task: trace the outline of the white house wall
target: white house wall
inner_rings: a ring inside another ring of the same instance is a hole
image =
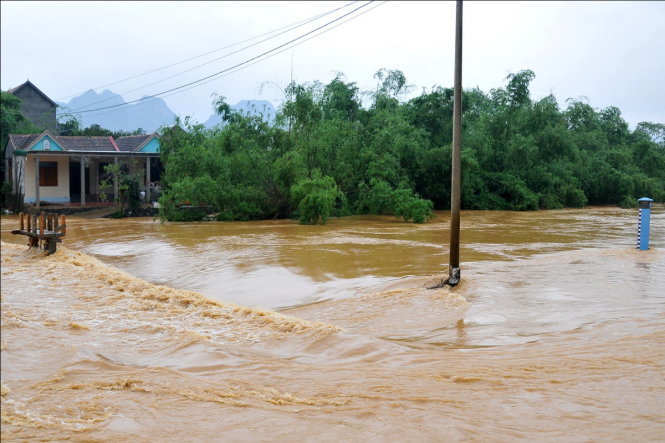
[[[58,186],[40,186],[40,201],[56,203],[61,203],[70,202],[69,158],[64,156],[40,156],[40,162],[58,162]],[[24,178],[25,194],[24,201],[27,203],[35,203],[35,158],[29,155],[24,173]]]

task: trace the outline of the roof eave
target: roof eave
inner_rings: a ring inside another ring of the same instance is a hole
[[[137,157],[158,157],[159,153],[128,152],[104,151],[81,151],[65,150],[61,151],[58,150],[54,151],[28,151],[28,154],[35,156],[37,155],[42,156],[61,155],[72,156],[83,156],[87,155],[120,157],[124,156]]]

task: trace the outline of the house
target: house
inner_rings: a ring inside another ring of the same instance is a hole
[[[152,180],[158,179],[161,172],[159,138],[157,134],[120,137],[116,139],[100,136],[56,136],[49,129],[39,134],[10,134],[5,151],[6,173],[6,181],[12,183],[13,192],[23,195],[23,203],[33,203],[39,208],[40,202],[59,203],[80,202],[82,206],[88,201],[112,200],[118,193],[117,177],[109,189],[103,188],[103,182],[111,179],[103,168],[112,162],[124,164],[130,173],[141,171],[143,176],[141,188],[146,194],[146,200],[150,202],[154,191]]]
[[[21,113],[38,127],[43,128],[55,133],[57,128],[56,113],[57,104],[47,96],[33,84],[28,79],[26,82],[14,88],[8,90],[8,92],[21,99]]]

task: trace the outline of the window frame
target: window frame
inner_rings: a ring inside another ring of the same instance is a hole
[[[39,161],[39,187],[58,187],[58,161]]]

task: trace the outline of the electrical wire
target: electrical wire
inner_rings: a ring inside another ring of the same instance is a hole
[[[297,28],[348,7],[360,0],[355,0],[337,8],[331,10],[311,17],[264,33],[223,47],[164,66],[139,74],[120,80],[116,81],[92,88],[73,94],[56,99],[57,100],[62,100],[80,95],[91,89],[99,89],[105,87],[114,85],[138,78],[175,66],[239,45],[280,31],[284,31],[266,39],[248,46],[235,52],[237,52],[283,34]],[[208,64],[218,60],[218,58],[207,63]],[[126,93],[135,91],[137,89],[125,92]]]
[[[308,32],[298,37],[262,53],[256,56],[235,65],[231,67],[196,80],[152,95],[120,104],[113,105],[90,110],[77,111],[79,114],[92,112],[124,106],[144,100],[163,95],[204,81],[218,76],[241,66],[245,65],[266,55],[276,51],[311,34],[320,30],[350,15],[374,2],[374,0],[372,0],[355,9]]]
[[[223,59],[247,49],[282,35],[332,13],[351,5],[352,4],[358,2],[356,0],[344,6],[319,15],[299,23],[295,26],[290,25],[281,29],[288,28],[286,30],[267,38],[251,44],[217,58],[211,60],[207,62],[188,69],[156,81],[141,86],[128,91],[121,92],[117,95],[123,95],[131,93],[170,79]],[[90,107],[115,99],[117,97],[108,97],[108,98],[91,103],[73,110],[70,112],[78,112]],[[254,38],[245,41],[253,40]],[[235,46],[236,44],[229,46]]]
[[[251,44],[201,64],[153,82],[141,86],[128,91],[121,92],[117,95],[125,95],[165,81],[177,77],[186,73],[210,64],[223,59],[247,49],[260,44],[284,34],[313,21],[317,20],[319,17],[309,20],[302,24],[291,28],[267,38]],[[77,112],[114,99],[117,97],[110,97],[105,99],[93,102],[81,107],[73,109],[71,112]]]
[[[292,45],[282,49],[282,50],[246,65],[220,76],[186,88],[178,91],[167,94],[162,97],[156,97],[154,101],[193,89],[197,87],[228,76],[248,67],[252,66],[289,50],[295,47],[334,29],[341,25],[377,8],[387,2],[387,0],[384,1],[369,9],[334,26],[308,38],[300,42],[295,43]],[[147,102],[153,101],[151,100]]]
[[[167,94],[162,97],[149,97],[145,100],[132,106],[131,109],[135,109],[135,107],[154,102],[173,95],[179,94],[211,82],[228,76],[248,67],[256,64],[273,57],[319,36],[336,28],[379,7],[387,2],[387,0],[384,1],[361,13],[349,18],[338,24],[306,39],[300,42],[295,43],[275,53],[261,59],[233,70],[217,77],[195,85]],[[90,115],[87,117],[95,117],[121,111],[127,110],[127,108],[123,108],[121,109],[113,109],[108,111]]]

